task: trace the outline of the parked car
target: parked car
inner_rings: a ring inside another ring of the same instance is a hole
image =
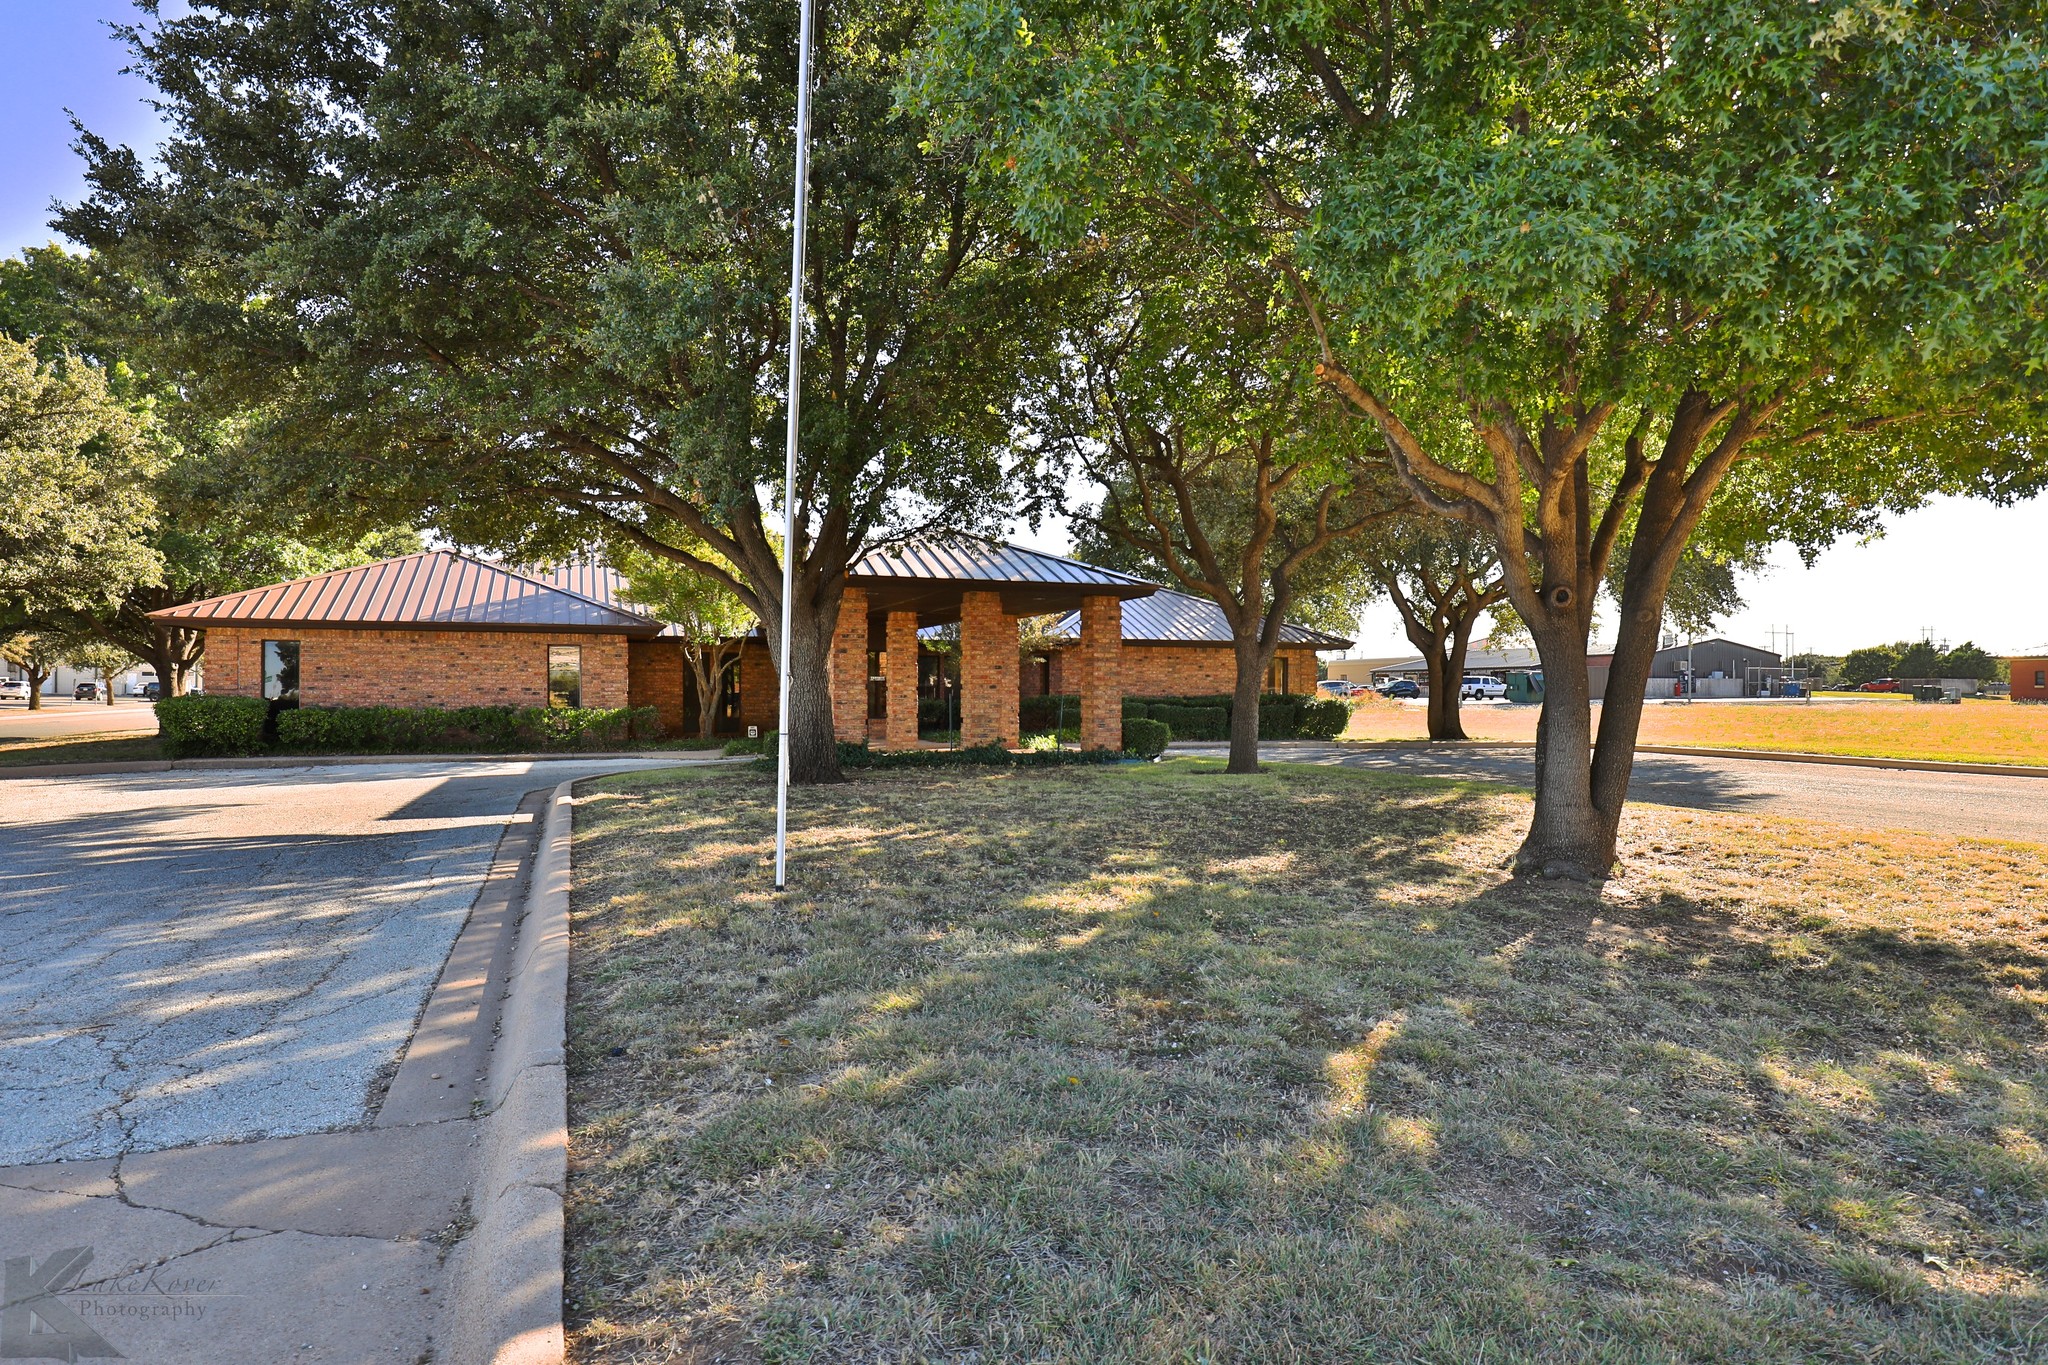
[[[1317,686],[1319,691],[1335,697],[1349,697],[1361,690],[1358,684],[1345,679],[1325,679],[1318,682]]]
[[[1393,699],[1409,699],[1421,697],[1421,688],[1411,679],[1395,679],[1384,684],[1378,689],[1381,696]]]
[[[158,700],[161,695],[161,684],[157,681],[150,681],[143,684],[140,695],[146,700],[153,701]]]
[[[100,685],[96,682],[80,682],[73,689],[73,699],[91,701],[100,699]]]
[[[1463,678],[1460,689],[1461,700],[1504,699],[1508,692],[1504,681],[1490,676],[1470,675]]]
[[[1865,692],[1895,692],[1899,690],[1899,683],[1893,678],[1880,678],[1862,684],[1857,690]]]
[[[28,681],[24,678],[11,678],[0,681],[0,700],[28,700],[31,694]]]

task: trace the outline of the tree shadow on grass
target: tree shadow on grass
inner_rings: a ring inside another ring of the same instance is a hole
[[[2041,1018],[2009,985],[2044,964],[2030,953],[1938,950],[1871,928],[1827,936],[1759,922],[1702,897],[1627,898],[1503,880],[1496,866],[1519,832],[1516,806],[1458,790],[1275,773],[1228,785],[1102,775],[871,781],[813,800],[812,888],[783,903],[731,886],[730,867],[758,854],[759,797],[722,782],[691,806],[689,845],[658,871],[681,895],[664,900],[597,874],[579,918],[572,1282],[671,1286],[618,1298],[584,1328],[619,1349],[727,1315],[765,1355],[793,1359],[972,1354],[981,1360],[1680,1359],[1973,1359],[2041,1348]],[[598,838],[614,857],[660,849],[657,818]]]

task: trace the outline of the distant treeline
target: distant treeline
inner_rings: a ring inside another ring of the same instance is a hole
[[[1950,649],[1922,640],[1859,648],[1841,656],[1802,653],[1787,661],[1808,669],[1816,685],[1854,687],[1882,678],[1972,678],[1987,681],[2005,681],[2008,664],[1968,640]]]

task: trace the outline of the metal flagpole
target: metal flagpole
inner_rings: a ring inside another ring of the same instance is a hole
[[[790,763],[790,701],[791,685],[793,566],[797,542],[795,498],[799,425],[802,319],[801,295],[805,266],[813,22],[813,0],[800,0],[799,66],[797,88],[796,145],[790,321],[790,343],[784,490],[784,528],[778,728],[778,761],[775,890],[785,890]]]

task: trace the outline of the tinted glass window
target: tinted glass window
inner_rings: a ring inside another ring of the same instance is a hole
[[[548,702],[549,707],[580,708],[580,646],[549,646],[547,656]]]
[[[269,700],[297,702],[300,684],[300,643],[296,641],[265,640],[262,649],[262,663],[263,669],[262,696]]]

